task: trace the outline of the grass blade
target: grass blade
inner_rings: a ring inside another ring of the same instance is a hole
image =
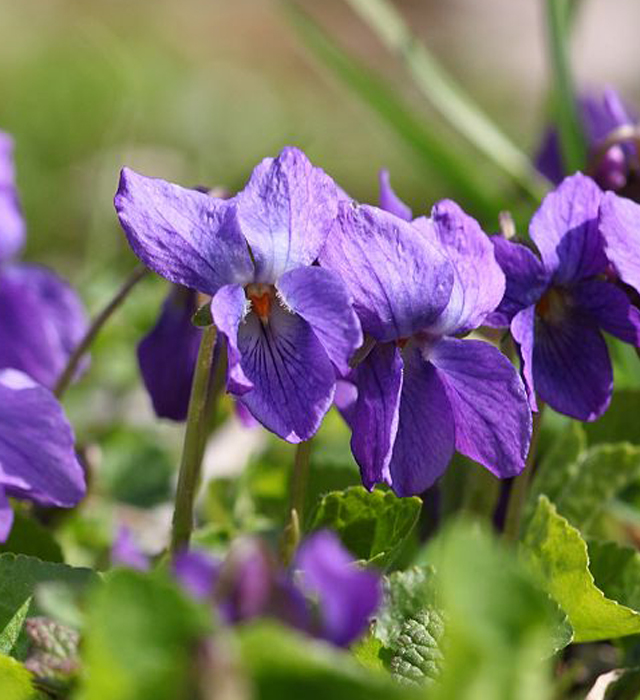
[[[574,88],[569,64],[568,47],[572,15],[576,7],[573,0],[547,0],[547,16],[549,48],[553,82],[552,97],[553,110],[560,139],[561,150],[566,173],[571,173],[586,168],[587,149]]]
[[[445,71],[424,45],[420,43],[412,33],[400,14],[389,0],[346,0],[350,6],[369,26],[390,52],[400,60],[412,76],[418,88],[431,104],[452,126],[537,202],[544,194],[549,184],[535,169],[528,155],[521,151],[463,91]]]
[[[415,115],[413,110],[389,83],[344,51],[318,24],[313,18],[293,2],[285,1],[283,4],[294,26],[303,40],[306,47],[348,87],[352,93],[356,94],[387,123],[405,143],[422,165],[432,172],[436,172],[475,212],[479,217],[494,220],[502,204],[495,194],[495,187],[487,188],[487,178],[478,176],[477,171],[470,167],[469,159],[454,149],[451,143],[442,138],[442,134],[429,129],[423,115]]]

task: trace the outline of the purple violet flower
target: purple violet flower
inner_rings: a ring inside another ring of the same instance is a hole
[[[637,121],[628,111],[618,93],[612,88],[607,88],[601,96],[590,95],[582,97],[579,102],[580,112],[590,152],[594,154],[601,148],[609,135],[619,127],[634,125]],[[595,174],[595,180],[604,189],[621,190],[627,183],[630,169],[637,160],[637,152],[635,146],[630,143],[612,145],[606,152]],[[567,173],[563,164],[558,132],[556,128],[548,127],[535,160],[537,169],[555,184],[559,184]]]
[[[0,541],[6,541],[13,521],[13,513],[7,497],[29,500],[45,507],[73,507],[84,497],[86,488],[83,470],[75,455],[73,431],[66,418],[60,405],[51,392],[23,373],[12,369],[0,370]]]
[[[603,240],[605,252],[614,270],[607,270],[609,277],[617,278],[640,293],[640,205],[634,201],[617,195],[612,192],[608,192],[603,195],[599,215],[599,227]],[[634,307],[632,312],[634,321],[637,317]]]
[[[580,420],[593,421],[603,414],[609,404],[613,388],[613,372],[602,330],[636,346],[640,345],[640,313],[632,305],[623,290],[608,278],[610,267],[598,222],[603,193],[593,180],[579,173],[565,179],[556,190],[546,196],[530,223],[530,236],[540,252],[540,259],[526,246],[493,236],[497,260],[505,272],[507,284],[504,300],[487,321],[495,326],[510,326],[512,337],[518,345],[522,361],[522,372],[527,386],[532,407],[536,407],[535,394],[557,411]],[[603,228],[608,230],[608,255],[624,269],[626,254],[631,250],[627,220],[624,231],[612,224],[611,211],[603,205]],[[603,200],[607,203],[628,202],[608,193]],[[614,241],[616,229],[620,232],[621,245],[617,247]],[[616,259],[614,249],[621,253]]]
[[[280,569],[270,552],[259,540],[246,538],[235,542],[223,563],[204,552],[193,550],[179,554],[174,561],[174,574],[187,592],[200,600],[209,600],[215,604],[222,619],[228,624],[236,624],[253,619],[269,617],[340,646],[347,646],[365,631],[381,600],[381,583],[377,574],[357,568],[356,563],[334,534],[328,531],[321,531],[310,536],[300,545],[293,574]]]
[[[24,243],[25,228],[15,188],[11,138],[0,131],[0,368],[11,368],[23,371],[45,386],[52,388],[66,365],[69,357],[86,330],[86,317],[82,304],[73,290],[55,274],[44,267],[9,262],[18,254]]]
[[[514,476],[523,469],[531,435],[531,416],[524,386],[512,364],[491,344],[477,340],[462,340],[458,337],[478,327],[501,301],[505,286],[505,277],[495,259],[491,242],[473,219],[465,214],[454,202],[444,200],[434,207],[431,218],[422,217],[411,223],[375,207],[341,203],[338,220],[320,257],[320,264],[338,272],[347,283],[364,330],[373,348],[347,379],[354,387],[340,386],[339,407],[352,428],[351,446],[367,489],[383,481],[401,496],[421,493],[442,475],[456,449],[502,478]]]
[[[146,571],[150,569],[151,563],[149,558],[141,549],[136,541],[132,532],[129,528],[123,525],[119,527],[117,534],[112,546],[111,553],[111,562],[112,566],[119,566],[141,571]]]
[[[138,362],[145,386],[151,398],[154,410],[158,417],[179,421],[186,420],[193,376],[202,334],[202,330],[192,323],[192,317],[197,309],[197,293],[181,285],[171,285],[171,289],[163,304],[162,310],[154,328],[145,336],[138,346]]]
[[[311,438],[332,402],[336,384],[336,370],[346,373],[350,357],[362,341],[361,330],[346,289],[339,277],[329,270],[313,266],[337,217],[339,194],[334,182],[295,148],[286,148],[276,159],[268,158],[257,166],[245,188],[232,199],[216,198],[123,169],[115,204],[122,226],[135,253],[152,269],[173,282],[212,296],[211,309],[215,324],[226,339],[228,350],[227,387],[265,427],[292,443]]]
[[[369,571],[357,568],[356,564],[349,552],[345,549],[336,535],[330,531],[324,530],[311,535],[301,545],[296,556],[296,566],[301,572],[302,588],[311,595],[317,597],[320,613],[320,636],[338,646],[348,646],[366,631],[369,622],[380,604],[382,595],[381,585],[379,576]]]

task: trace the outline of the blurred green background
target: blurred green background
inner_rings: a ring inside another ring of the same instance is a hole
[[[131,256],[115,222],[111,201],[122,164],[181,183],[239,187],[259,158],[276,153],[285,143],[300,145],[358,199],[376,199],[376,169],[389,166],[397,189],[417,209],[426,209],[435,198],[446,194],[436,177],[427,178],[394,135],[305,51],[277,0],[0,0],[0,127],[16,136],[19,183],[30,231],[28,254],[53,264],[83,288],[107,267],[129,266]],[[539,0],[403,0],[396,3],[414,29],[485,110],[525,149],[534,148],[544,116],[545,86],[543,3]],[[632,101],[639,93],[635,70],[640,49],[634,31],[640,21],[640,5],[634,0],[591,0],[584,5],[575,36],[575,62],[579,85],[613,83]],[[411,87],[411,81],[342,0],[302,3],[346,48],[389,77],[427,119],[433,118]]]

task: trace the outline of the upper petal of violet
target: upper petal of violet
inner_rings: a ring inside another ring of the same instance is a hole
[[[191,387],[202,331],[192,323],[192,317],[196,310],[196,292],[183,287],[173,286],[163,304],[160,315],[154,327],[139,344],[137,352],[139,365],[145,386],[152,400],[156,416],[182,422],[186,419]]]
[[[453,271],[450,262],[410,224],[389,213],[372,206],[341,203],[337,223],[333,229],[320,256],[321,266],[331,269],[340,275],[354,300],[354,307],[360,318],[364,331],[370,333],[376,340],[384,342],[408,337],[432,324],[445,307],[449,299],[453,283]]]
[[[77,460],[74,449],[74,435],[60,405],[49,390],[36,383],[26,375],[15,370],[2,370],[0,374],[0,483],[8,495],[31,500],[46,506],[72,507],[82,499],[86,490],[83,470]]]
[[[379,171],[379,204],[380,208],[390,213],[395,215],[404,220],[411,221],[413,218],[412,209],[402,201],[397,195],[391,186],[389,172],[384,169]]]
[[[348,363],[357,348],[362,345],[363,337],[359,320],[353,308],[349,294],[343,282],[333,271],[314,266],[294,269],[287,272],[281,276],[276,285],[279,294],[285,305],[308,322],[333,363],[344,376],[349,370]]]
[[[338,189],[332,179],[320,168],[314,167],[303,152],[293,147],[284,148],[278,158],[266,158],[255,168],[247,185],[236,197],[238,221],[242,232],[249,244],[256,267],[256,281],[273,284],[283,273],[294,268],[312,264],[316,259],[336,219],[339,197]]]
[[[419,218],[414,223],[435,246],[446,254],[453,265],[454,281],[450,299],[438,318],[429,328],[431,332],[440,335],[465,334],[481,325],[488,314],[496,309],[503,297],[505,290],[505,276],[495,257],[494,249],[490,239],[482,230],[476,220],[469,216],[452,200],[443,200],[433,207],[431,219]]]
[[[218,199],[198,191],[181,187],[162,180],[143,176],[125,167],[121,172],[120,184],[114,202],[119,219],[134,252],[146,265],[162,276],[175,283],[212,295],[223,285],[233,283],[246,283],[252,280],[254,272],[247,244],[238,227],[233,200]]]
[[[530,222],[530,235],[541,253],[542,261],[556,283],[563,284],[574,282],[604,272],[607,263],[602,239],[598,227],[598,213],[603,194],[597,184],[591,178],[579,173],[564,179],[557,189],[548,194]]]

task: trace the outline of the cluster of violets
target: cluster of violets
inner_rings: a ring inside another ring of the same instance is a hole
[[[338,646],[347,647],[365,631],[381,600],[382,592],[381,582],[378,574],[360,569],[334,533],[324,530],[311,535],[298,546],[295,560],[289,570],[283,569],[264,542],[256,538],[242,538],[234,542],[226,558],[220,561],[201,549],[180,552],[173,561],[173,574],[189,595],[212,606],[219,620],[224,624],[233,625],[259,618],[269,617]],[[119,532],[113,547],[111,558],[114,565],[143,570],[150,568],[151,563],[138,547],[130,531],[124,528]]]
[[[367,489],[383,482],[400,496],[422,493],[444,473],[456,449],[502,478],[516,476],[524,467],[532,432],[532,416],[541,401],[577,420],[594,421],[607,409],[613,390],[613,372],[603,332],[640,347],[640,205],[626,197],[638,177],[638,153],[633,142],[611,143],[611,132],[635,123],[614,92],[597,99],[587,98],[580,104],[591,150],[600,156],[592,177],[578,173],[563,177],[556,133],[550,129],[536,164],[556,184],[531,220],[528,240],[519,242],[499,234],[490,236],[452,200],[439,201],[428,216],[416,217],[391,189],[387,173],[381,173],[379,207],[358,203],[293,146],[259,163],[241,192],[226,198],[123,170],[114,204],[133,251],[150,268],[173,283],[157,323],[137,349],[141,372],[158,416],[184,420],[202,331],[191,322],[195,310],[206,302],[218,332],[217,357],[226,352],[226,389],[235,398],[239,412],[292,444],[311,439],[334,404],[352,430],[351,447]],[[13,514],[8,498],[26,499],[44,507],[73,507],[85,495],[85,478],[74,450],[74,433],[52,391],[87,326],[83,306],[71,288],[47,268],[16,262],[26,235],[16,189],[11,139],[0,132],[0,541],[9,535]],[[198,552],[185,552],[176,559],[173,573],[194,596],[211,601],[221,619],[231,623],[269,614],[338,645],[348,645],[361,631],[380,600],[379,579],[359,569],[332,534],[322,531],[302,543],[291,571],[281,570],[261,544],[249,540],[236,545],[223,563]],[[519,356],[519,369],[477,330],[483,327],[508,328]],[[149,565],[124,532],[114,547],[114,561],[141,568]]]
[[[400,496],[422,493],[442,475],[456,450],[503,478],[517,475],[524,467],[531,437],[532,415],[539,400],[578,420],[594,421],[606,410],[613,391],[612,367],[602,330],[635,346],[640,346],[640,313],[633,302],[640,283],[640,206],[602,187],[620,180],[600,169],[599,182],[579,173],[566,178],[546,197],[531,221],[527,243],[484,234],[477,222],[449,199],[435,204],[429,217],[418,217],[392,192],[386,172],[381,174],[379,207],[357,203],[299,150],[286,147],[278,157],[262,160],[241,192],[225,199],[123,170],[114,205],[133,250],[148,267],[175,283],[156,326],[139,348],[140,366],[158,414],[183,419],[201,330],[191,324],[197,294],[210,301],[211,314],[228,351],[227,390],[256,421],[293,444],[311,438],[334,402],[352,430],[351,446],[366,488],[385,482]],[[491,343],[472,333],[482,326],[509,329],[518,351],[520,371]],[[602,108],[605,113],[614,99],[607,93]]]

